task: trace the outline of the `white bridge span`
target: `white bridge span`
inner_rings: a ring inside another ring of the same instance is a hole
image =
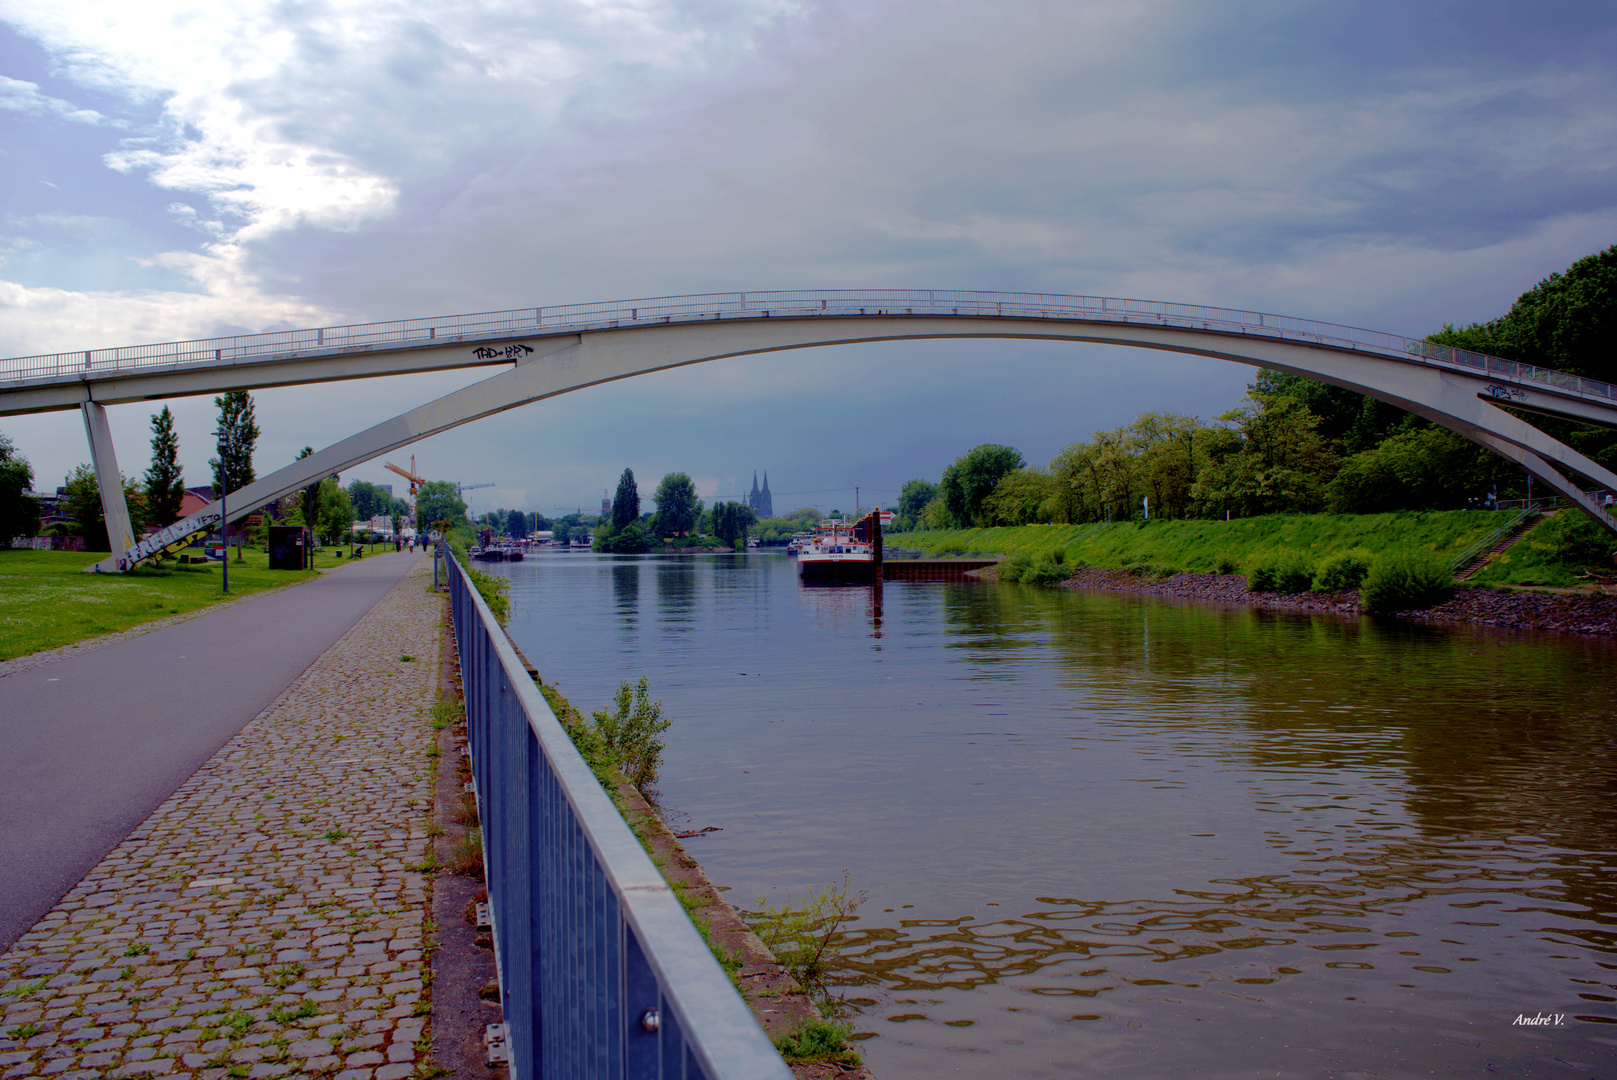
[[[138,564],[219,524],[219,503],[137,543],[131,532],[104,409],[106,405],[191,395],[481,366],[503,369],[481,381],[341,441],[228,495],[232,521],[309,484],[427,436],[494,413],[603,382],[726,357],[871,341],[952,338],[1021,338],[1124,345],[1201,355],[1306,376],[1373,396],[1443,425],[1519,464],[1616,534],[1617,524],[1568,474],[1617,491],[1617,476],[1499,406],[1617,427],[1617,389],[1610,384],[1396,335],[1290,317],[1205,306],[1101,297],[932,290],[836,290],[726,293],[535,308],[0,359],[0,415],[78,409],[85,420],[115,553],[95,568],[115,571]]]

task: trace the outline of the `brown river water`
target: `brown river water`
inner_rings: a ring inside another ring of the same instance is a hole
[[[866,894],[831,977],[867,1061],[882,1080],[937,1077],[1617,1077],[1617,647],[1607,641],[1279,613],[1007,584],[801,585],[787,556],[769,552],[744,556],[543,555],[495,569],[512,577],[512,638],[583,712],[604,706],[619,683],[645,674],[672,721],[659,790],[675,826],[718,829],[686,843],[740,908],[843,880]]]

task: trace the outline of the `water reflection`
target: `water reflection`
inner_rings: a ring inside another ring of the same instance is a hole
[[[657,610],[659,623],[688,625],[694,622],[695,608],[697,597],[697,579],[696,568],[688,558],[661,562],[656,566],[657,588]]]
[[[820,627],[827,630],[840,631],[854,629],[862,625],[868,627],[870,637],[879,641],[882,636],[882,619],[884,582],[879,579],[868,583],[856,584],[798,581],[799,608],[811,613]]]
[[[639,618],[640,584],[640,562],[627,560],[614,562],[611,568],[613,598],[618,621],[625,632],[632,634],[638,624]]]

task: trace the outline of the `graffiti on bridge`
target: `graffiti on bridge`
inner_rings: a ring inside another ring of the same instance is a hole
[[[514,344],[501,347],[479,347],[473,350],[474,357],[478,359],[499,359],[516,360],[527,354],[532,354],[535,350],[531,347],[524,344]]]

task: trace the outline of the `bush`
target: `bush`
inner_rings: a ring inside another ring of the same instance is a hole
[[[748,914],[747,923],[780,964],[807,990],[821,981],[826,969],[838,955],[837,934],[868,896],[864,891],[850,897],[851,873],[845,870],[843,882],[809,890],[796,900],[790,896],[778,907],[770,904],[764,895],[758,898],[759,911]]]
[[[1064,549],[1057,549],[1044,556],[1021,577],[1024,582],[1036,584],[1051,584],[1066,580],[1073,575],[1074,568],[1066,563]]]
[[[1445,561],[1433,553],[1400,551],[1375,559],[1364,579],[1361,589],[1361,608],[1367,611],[1392,612],[1429,607],[1447,598],[1453,589],[1453,578]]]
[[[1000,580],[1042,585],[1056,583],[1070,578],[1076,568],[1066,563],[1066,552],[1061,548],[1040,556],[1036,562],[1033,557],[1024,553],[1013,554],[1000,561],[996,568]]]
[[[594,543],[595,550],[613,553],[641,553],[649,550],[651,544],[644,527],[639,521],[632,521],[616,534],[608,535],[604,525]]]
[[[642,792],[657,779],[664,742],[657,737],[670,726],[670,720],[662,717],[660,702],[649,701],[648,679],[643,675],[637,683],[623,682],[614,697],[615,711],[598,710],[592,714],[595,730],[612,753],[625,776]]]
[[[996,567],[997,574],[1001,581],[1019,582],[1024,580],[1024,575],[1033,568],[1032,557],[1019,553],[1010,555],[999,562]]]
[[[1557,561],[1573,565],[1611,565],[1615,538],[1587,515],[1568,508],[1557,513],[1534,530],[1532,540],[1549,545]]]
[[[1341,592],[1357,588],[1361,585],[1372,563],[1373,555],[1367,549],[1357,548],[1334,553],[1323,560],[1315,571],[1312,587],[1314,592],[1327,593]]]
[[[1233,574],[1238,570],[1238,562],[1230,553],[1220,552],[1216,557],[1214,565],[1214,572],[1222,575]]]
[[[474,567],[466,566],[468,577],[500,624],[504,625],[508,621],[510,606],[508,594],[510,579],[503,576],[487,574]]]
[[[1274,592],[1290,594],[1308,591],[1313,580],[1313,568],[1304,555],[1296,551],[1270,551],[1257,556],[1248,564],[1248,589],[1253,592]]]

